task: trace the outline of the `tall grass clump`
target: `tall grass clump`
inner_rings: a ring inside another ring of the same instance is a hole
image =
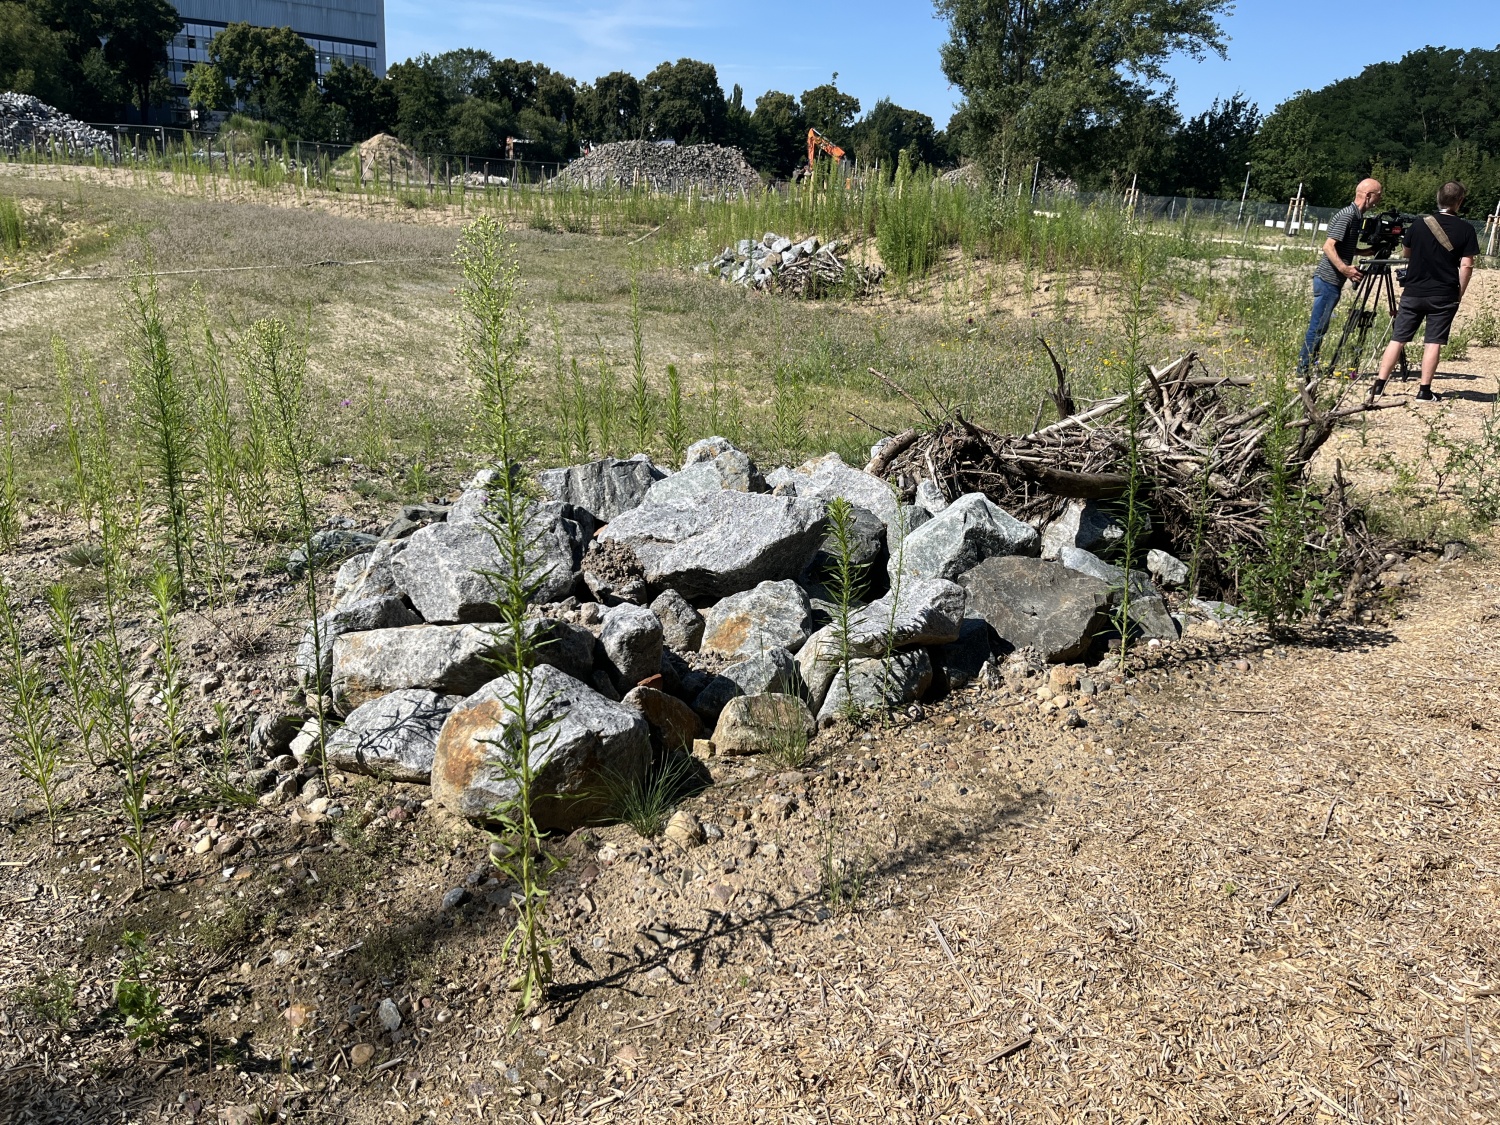
[[[4,701],[3,721],[9,729],[9,739],[20,773],[37,788],[43,802],[52,841],[57,842],[56,818],[58,773],[64,761],[63,749],[53,727],[52,698],[40,663],[28,649],[23,636],[19,607],[8,584],[0,580],[0,656],[0,696]]]
[[[1150,325],[1150,303],[1159,265],[1155,250],[1139,238],[1122,280],[1125,312],[1121,324],[1121,364],[1124,375],[1124,424],[1126,443],[1124,473],[1126,485],[1121,505],[1123,526],[1121,567],[1126,571],[1116,611],[1116,627],[1120,637],[1120,660],[1122,664],[1128,658],[1131,635],[1132,568],[1139,553],[1140,543],[1150,528],[1148,482],[1142,459],[1141,431],[1145,416],[1144,384],[1145,344]]]
[[[667,364],[668,391],[663,436],[672,465],[680,465],[688,442],[688,425],[685,415],[681,380],[675,364]]]
[[[856,543],[856,519],[853,505],[844,497],[836,497],[828,505],[829,535],[833,548],[833,563],[831,572],[826,577],[825,584],[832,596],[834,608],[832,623],[838,664],[837,676],[842,680],[846,704],[846,719],[858,718],[851,688],[852,655],[850,648],[851,617],[865,590],[865,568],[854,562]]]
[[[128,284],[129,368],[131,390],[145,473],[163,510],[170,554],[179,590],[185,590],[193,551],[188,492],[193,457],[190,404],[171,346],[169,333],[160,305],[158,286],[148,260],[146,269],[133,271]]]
[[[17,546],[20,540],[23,513],[16,464],[14,395],[7,394],[0,423],[0,548],[8,550]]]
[[[47,593],[47,614],[58,657],[58,669],[62,682],[60,701],[66,720],[76,731],[85,757],[92,767],[101,765],[94,748],[94,735],[98,720],[93,704],[96,688],[91,669],[81,621],[71,589],[66,584],[58,583],[49,587]]]
[[[84,445],[84,422],[81,416],[81,405],[77,390],[75,369],[65,343],[60,335],[54,334],[51,339],[54,372],[61,397],[64,432],[66,442],[72,501],[76,504],[77,513],[86,526],[92,520],[92,508],[89,502],[90,489],[85,468]]]
[[[902,151],[891,188],[882,195],[876,227],[876,242],[883,263],[894,280],[903,285],[926,274],[936,260],[938,248],[938,234],[935,220],[932,178],[930,174],[913,170],[909,152]]]
[[[630,284],[630,321],[632,344],[632,372],[627,419],[637,452],[647,451],[654,429],[654,410],[647,375],[644,355],[642,310],[640,304],[640,277],[638,268],[632,268]]]
[[[551,939],[545,930],[546,882],[552,870],[533,811],[540,797],[536,759],[546,748],[548,703],[535,688],[535,645],[528,630],[527,605],[539,582],[532,559],[531,502],[522,465],[525,437],[518,414],[524,376],[527,323],[515,246],[505,240],[503,228],[494,218],[482,217],[464,227],[455,256],[461,271],[460,322],[479,446],[500,471],[490,489],[490,506],[485,518],[500,559],[491,577],[501,622],[509,639],[494,658],[504,686],[504,705],[509,716],[504,735],[490,744],[490,765],[499,771],[515,797],[492,811],[502,848],[491,852],[494,864],[519,887],[516,921],[502,948],[515,967],[516,1021],[544,998],[552,976]]]
[[[289,493],[289,518],[305,559],[302,576],[304,604],[310,620],[311,652],[322,652],[316,553],[314,545],[315,514],[310,479],[313,463],[315,438],[309,421],[305,340],[296,336],[284,321],[274,318],[263,318],[253,323],[239,346],[245,381],[258,388],[267,412],[267,429],[272,460]],[[319,727],[318,757],[327,785],[328,769],[325,752],[326,708],[322,685],[315,683],[312,699]]]
[[[209,324],[205,305],[202,318],[203,358],[197,370],[194,389],[198,422],[195,460],[200,469],[196,527],[209,598],[220,598],[228,587],[234,552],[229,524],[234,513],[236,486],[236,423],[228,373],[222,350]]]

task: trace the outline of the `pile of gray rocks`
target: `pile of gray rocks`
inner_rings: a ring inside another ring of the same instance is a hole
[[[559,174],[556,182],[596,189],[619,188],[695,194],[731,198],[756,195],[763,189],[763,181],[738,148],[713,145],[663,145],[645,141],[627,141],[600,145],[568,164]]]
[[[741,285],[763,289],[773,287],[778,272],[801,260],[820,256],[831,265],[841,265],[836,255],[839,245],[837,239],[822,245],[815,235],[798,242],[773,232],[766,232],[760,240],[742,239],[734,247],[726,247],[718,256],[695,267],[695,272],[713,274]]]
[[[568,829],[608,814],[610,783],[638,775],[667,752],[742,754],[766,751],[847,715],[908,705],[979,680],[992,658],[1019,649],[1048,662],[1075,661],[1103,647],[1128,586],[1131,628],[1146,640],[1171,641],[1180,627],[1157,587],[1182,583],[1186,569],[1169,555],[1153,553],[1149,570],[1127,574],[1101,557],[1119,540],[1120,527],[1094,505],[1081,501],[1041,529],[1016,519],[978,493],[947,499],[932,482],[921,482],[911,500],[835,454],[765,473],[735,445],[717,436],[694,444],[675,473],[641,455],[542,471],[527,517],[536,590],[526,630],[537,660],[528,698],[531,720],[546,719],[532,756],[548,800],[535,813],[543,828]],[[489,493],[497,476],[484,471],[450,505],[409,506],[380,538],[343,531],[314,545],[316,566],[357,550],[337,571],[331,607],[304,636],[296,659],[307,690],[326,694],[342,723],[324,732],[329,762],[342,769],[431,784],[433,796],[457,814],[481,823],[515,794],[495,755],[515,738],[517,686],[495,666],[518,639],[497,621],[495,576],[506,566],[495,544]],[[870,591],[841,631],[826,580],[832,559],[827,506],[839,497],[855,508],[853,557],[868,568]],[[303,757],[317,740],[316,719],[300,730]]]
[[[96,152],[113,153],[115,139],[106,132],[90,127],[30,95],[11,92],[0,93],[0,149],[12,156],[34,149],[46,150],[54,146],[74,155],[91,155]]]

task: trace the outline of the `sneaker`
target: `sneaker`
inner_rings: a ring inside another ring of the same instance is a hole
[[[1383,378],[1377,378],[1370,388],[1368,397],[1371,399],[1377,398],[1383,395],[1386,387],[1387,379]]]
[[[1437,402],[1441,400],[1439,395],[1433,392],[1430,386],[1419,387],[1415,396],[1415,401],[1422,402]]]

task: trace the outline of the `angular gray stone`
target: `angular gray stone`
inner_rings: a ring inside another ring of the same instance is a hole
[[[752,589],[724,598],[706,611],[701,651],[723,656],[748,656],[774,647],[795,653],[811,634],[813,625],[809,601],[805,592],[793,581],[783,580],[776,582],[763,582]]]
[[[769,693],[800,694],[800,680],[795,659],[783,649],[770,649],[728,666],[714,675],[693,700],[693,709],[709,724],[715,723],[725,704],[731,699],[741,695],[755,695]]]
[[[287,752],[291,742],[295,739],[306,719],[303,713],[274,712],[258,716],[253,726],[249,740],[249,748],[253,757],[260,761],[273,759]]]
[[[683,467],[706,461],[711,461],[726,452],[741,452],[730,440],[721,436],[713,436],[693,442],[684,452]],[[748,247],[744,252],[748,254]]]
[[[962,623],[958,639],[950,644],[935,646],[928,650],[933,663],[935,684],[942,690],[951,691],[960,689],[978,679],[985,664],[992,657],[990,629],[986,622],[977,618],[967,618]]]
[[[924,479],[918,482],[915,492],[915,504],[931,515],[936,516],[948,507],[949,503],[938,486],[930,480]]]
[[[1169,588],[1181,587],[1187,581],[1189,570],[1187,564],[1164,551],[1157,549],[1150,549],[1147,555],[1147,569],[1164,587]]]
[[[712,739],[716,752],[721,755],[732,756],[778,752],[797,740],[804,743],[816,734],[816,722],[806,704],[797,696],[778,693],[767,693],[737,697],[727,702],[714,728]]]
[[[334,641],[331,683],[335,707],[347,712],[395,690],[423,689],[443,694],[468,695],[496,676],[494,661],[505,635],[499,626],[463,624],[459,625],[426,625],[344,634]]]
[[[1132,570],[1130,582],[1130,598],[1127,616],[1136,627],[1136,632],[1145,638],[1169,641],[1176,640],[1179,633],[1165,602],[1146,571]],[[1125,571],[1080,548],[1062,547],[1058,561],[1068,568],[1101,580],[1111,587],[1111,608],[1117,618],[1125,587]]]
[[[853,509],[850,560],[867,582],[878,576],[877,572],[884,569],[887,558],[887,529],[885,523],[870,510],[854,505]],[[831,530],[824,538],[809,568],[808,574],[824,578],[837,572],[838,561],[838,546]]]
[[[619,689],[627,691],[641,681],[659,672],[663,654],[663,629],[660,621],[651,609],[639,605],[623,604],[607,610],[599,639],[603,659]]]
[[[1061,514],[1048,523],[1042,532],[1040,542],[1042,559],[1058,559],[1064,548],[1076,548],[1102,555],[1112,552],[1122,544],[1126,529],[1120,521],[1097,502],[1092,500],[1073,499],[1069,501]]]
[[[376,536],[345,529],[331,529],[316,532],[309,538],[315,565],[321,567],[344,561],[351,557],[371,550],[379,540]],[[287,574],[294,579],[301,578],[306,572],[308,554],[304,544],[295,548],[289,554],[286,566]]]
[[[649,765],[651,753],[647,722],[637,709],[609,700],[573,677],[546,666],[537,668],[528,697],[528,719],[533,728],[530,758],[536,795],[531,812],[542,830],[568,831],[599,819],[611,810],[613,791],[639,777]],[[432,780],[433,796],[453,813],[480,822],[493,822],[496,813],[514,802],[517,790],[501,755],[513,752],[518,736],[516,716],[511,708],[515,689],[510,676],[494,680],[456,705],[443,727],[436,746]]]
[[[651,487],[667,475],[645,455],[640,454],[625,461],[608,457],[584,464],[543,471],[536,475],[537,484],[554,500],[587,512],[599,523],[607,523],[623,512],[638,507]]]
[[[1037,537],[1035,529],[1011,516],[979,493],[971,493],[956,499],[941,513],[908,534],[899,554],[893,553],[888,568],[894,580],[898,565],[903,574],[923,578],[941,578],[954,580],[986,559],[999,556],[1023,554],[1035,549]]]
[[[858,508],[871,512],[885,524],[894,538],[899,538],[901,502],[889,484],[878,477],[847,465],[835,452],[799,465],[794,471],[797,476],[797,496],[804,499],[819,500],[826,503],[836,497],[842,497]],[[908,533],[912,526],[908,521]]]
[[[495,662],[509,652],[509,631],[499,624],[464,624],[460,625],[423,625],[345,634],[334,640],[331,688],[335,706],[343,713],[390,692],[417,687],[443,694],[468,695],[497,675]],[[527,633],[538,663],[586,675],[592,664],[594,639],[587,629],[551,619],[538,619],[527,622]]]
[[[687,464],[681,471],[656,481],[646,493],[642,501],[643,505],[670,505],[687,503],[717,491],[764,492],[764,482],[748,455],[738,450],[727,450],[713,459]]]
[[[393,575],[392,560],[408,547],[408,539],[379,541],[372,550],[353,557],[344,563],[336,575],[333,593],[334,609],[347,604],[380,597],[399,596],[402,592]]]
[[[668,649],[680,653],[697,651],[702,640],[705,624],[703,615],[675,590],[666,589],[650,605],[662,625],[664,643]]]
[[[921,698],[932,685],[933,669],[928,652],[923,648],[894,654],[888,661],[880,658],[860,659],[851,666],[847,691],[842,674],[835,677],[818,712],[817,720],[820,726],[826,726],[843,717],[849,709],[848,702],[852,698],[854,711],[860,716],[880,709],[900,707]]]
[[[345,771],[422,784],[429,784],[437,738],[448,715],[462,697],[457,695],[444,695],[421,689],[403,689],[364,703],[348,715],[343,725],[326,739],[326,751],[329,764]]]
[[[336,638],[348,633],[372,630],[397,628],[422,623],[422,619],[401,596],[386,596],[345,603],[331,612],[320,616],[318,622],[316,646],[312,625],[307,626],[299,643],[295,658],[300,683],[303,687],[327,685],[333,664],[333,649]]]
[[[884,655],[886,651],[953,643],[959,639],[969,594],[960,586],[947,580],[903,579],[894,598],[892,592],[850,614],[847,645],[850,657],[858,659]],[[813,708],[820,706],[841,662],[838,626],[832,623],[816,631],[797,654],[798,668]]]
[[[402,515],[388,523],[381,533],[381,540],[394,540],[406,538],[420,528],[429,524],[446,520],[450,509],[448,505],[428,504],[403,505]]]
[[[484,520],[457,521],[451,519],[422,528],[405,541],[408,546],[391,560],[394,579],[426,621],[437,624],[498,620],[496,575],[505,569],[501,554],[496,545],[493,530]],[[533,539],[527,555],[536,587],[530,600],[543,603],[561,600],[572,591],[576,576],[577,527],[561,515],[561,505],[534,505],[528,535]]]
[[[1083,658],[1098,635],[1110,627],[1111,585],[1052,561],[1013,556],[989,558],[959,579],[969,593],[971,611],[986,620],[1004,642],[1015,648],[1034,647],[1050,664]]]
[[[645,505],[621,515],[600,531],[589,554],[608,547],[625,547],[640,569],[643,583],[658,589],[673,588],[686,598],[720,598],[751,588],[761,582],[798,577],[810,561],[827,528],[824,505],[808,500],[722,490],[685,505]],[[588,558],[584,561],[585,573],[590,570]]]

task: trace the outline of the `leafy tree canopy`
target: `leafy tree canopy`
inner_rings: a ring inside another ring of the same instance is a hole
[[[838,75],[835,71],[830,82],[803,92],[801,99],[802,109],[809,126],[815,128],[835,144],[847,148],[851,141],[851,132],[854,122],[860,111],[860,104],[858,99],[839,90],[836,85]]]
[[[676,63],[664,62],[651,71],[642,83],[643,110],[651,135],[657,139],[674,139],[680,144],[710,143],[722,137],[726,113],[726,100],[713,65],[684,57]]]

